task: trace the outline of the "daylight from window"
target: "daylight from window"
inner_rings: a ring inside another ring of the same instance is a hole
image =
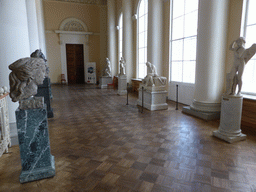
[[[245,37],[246,41],[245,47],[248,48],[254,43],[256,43],[256,11],[255,13],[256,1],[254,0],[247,0],[246,3],[248,3],[245,10],[244,15],[245,15],[244,19],[245,19],[243,30],[244,30],[243,33]],[[242,80],[243,83],[242,88],[242,93],[244,93],[256,95],[256,55],[254,55],[254,57],[246,64],[243,75]]]
[[[139,4],[138,17],[138,78],[143,78],[146,76],[147,72],[146,61],[147,63],[147,40],[148,22],[148,0],[141,0]]]
[[[119,34],[118,32],[119,36],[119,61],[121,59],[122,55],[122,49],[123,35],[123,15],[121,12],[119,20]]]
[[[197,33],[198,13],[198,0],[173,0],[171,7],[171,16],[170,14],[171,19],[170,32],[171,32],[170,39],[170,59],[171,77],[171,81],[174,81],[188,83],[195,83],[195,78],[196,56]]]

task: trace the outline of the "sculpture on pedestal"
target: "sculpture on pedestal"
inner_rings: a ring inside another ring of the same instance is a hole
[[[110,77],[111,77],[111,67],[110,63],[111,65],[109,58],[106,58],[106,63],[105,67],[103,71],[103,76]]]
[[[165,77],[159,76],[157,73],[156,67],[151,63],[150,62],[146,62],[147,70],[147,74],[140,85],[139,92],[139,97],[137,102],[139,106],[142,106],[152,111],[157,110],[163,110],[168,109],[168,103],[167,105],[166,100],[167,90],[166,92],[167,78]]]
[[[244,96],[240,95],[242,86],[242,77],[245,65],[248,61],[252,58],[256,51],[256,44],[253,44],[250,48],[246,49],[244,47],[245,43],[245,39],[243,37],[239,37],[238,39],[232,42],[229,48],[232,51],[234,51],[234,63],[232,67],[231,72],[227,74],[226,91],[222,98],[221,105],[221,110],[220,125],[217,131],[213,131],[213,135],[227,142],[232,143],[237,141],[241,141],[246,139],[246,135],[241,132],[241,119],[242,115],[243,97]],[[238,90],[236,95],[236,88],[238,85]]]
[[[26,57],[28,58],[23,58],[16,61],[13,64],[9,65],[9,69],[13,71],[9,74],[10,88],[10,96],[13,102],[16,102],[21,100],[26,99],[37,94],[37,89],[38,85],[42,84],[45,77],[46,77],[47,73],[47,68],[46,64],[44,60],[39,58],[34,58]]]
[[[47,67],[46,70],[47,75],[44,80],[42,85],[40,85],[38,86],[38,90],[36,96],[42,96],[44,97],[44,101],[47,106],[47,116],[48,118],[52,118],[54,116],[52,107],[51,106],[51,100],[52,96],[51,87],[50,78],[48,77],[49,71],[49,67],[47,65],[47,61],[44,54],[42,53],[41,49],[37,49],[29,56],[32,58],[40,58],[44,60]]]
[[[125,75],[126,73],[125,74],[126,63],[123,57],[121,57],[120,64],[120,74],[118,75]]]
[[[234,63],[230,73],[228,75],[227,73],[226,94],[229,95],[235,95],[237,84],[238,86],[238,90],[237,95],[240,95],[242,86],[242,77],[245,65],[253,56],[256,52],[256,44],[253,44],[250,48],[246,49],[244,48],[245,44],[245,40],[243,37],[239,37],[238,39],[233,41],[230,45],[229,49],[233,51],[234,51]]]
[[[23,183],[55,176],[55,162],[53,157],[50,152],[50,147],[48,131],[47,113],[46,106],[44,103],[44,97],[34,97],[37,93],[38,85],[42,84],[47,74],[47,67],[44,59],[40,58],[27,57],[17,60],[8,67],[12,71],[9,76],[10,86],[10,96],[13,102],[19,101],[19,108],[15,111],[18,134],[20,152],[21,158],[22,170],[20,176],[20,182]]]
[[[158,75],[156,69],[154,65],[149,62],[146,63],[147,67],[147,73],[146,77],[142,80],[142,84],[145,86],[157,86],[155,85],[165,86],[167,82],[167,81],[166,77],[162,77]]]

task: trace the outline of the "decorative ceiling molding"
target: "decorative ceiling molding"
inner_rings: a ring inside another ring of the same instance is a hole
[[[101,5],[107,5],[107,0],[43,0],[46,1],[53,1],[64,2],[75,3],[86,4]]]

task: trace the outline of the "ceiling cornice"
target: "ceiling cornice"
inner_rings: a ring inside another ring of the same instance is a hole
[[[107,0],[43,0],[46,1],[53,1],[62,2],[75,3],[86,4],[101,5],[105,5],[107,4]]]

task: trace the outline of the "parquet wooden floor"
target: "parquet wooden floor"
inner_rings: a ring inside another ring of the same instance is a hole
[[[204,192],[216,191],[220,192],[229,191],[245,192],[250,191],[256,191],[256,137],[249,135],[246,141],[229,144],[211,136],[213,131],[217,130],[219,122],[215,121],[206,122],[196,118],[182,114],[180,110],[176,111],[174,102],[168,102],[169,110],[151,112],[146,110],[142,113],[138,112],[135,95],[129,98],[130,105],[126,105],[126,96],[117,96],[117,91],[112,89],[96,89],[90,86],[81,85],[73,86],[64,86],[56,85],[52,87],[53,95],[52,106],[54,110],[54,118],[48,120],[51,146],[51,153],[55,156],[56,170],[56,177],[23,184],[18,183],[21,169],[19,146],[13,146],[8,154],[4,154],[0,159],[0,191],[29,191],[63,192],[67,191],[78,192],[90,191],[99,192],[103,191],[110,192],[126,192],[130,191],[149,192],[187,191]]]

